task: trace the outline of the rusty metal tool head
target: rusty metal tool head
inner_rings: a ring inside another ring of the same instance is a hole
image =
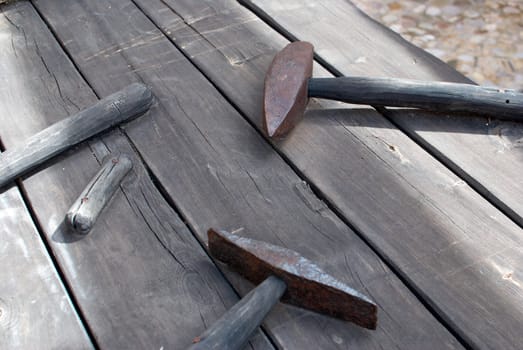
[[[252,282],[260,285],[248,294],[202,335],[196,339],[191,349],[238,349],[242,347],[275,303],[280,300],[301,307],[348,321],[369,329],[375,329],[377,322],[377,306],[367,297],[326,273],[313,263],[292,250],[255,240],[238,236],[227,232],[210,229],[208,233],[208,242],[211,255],[224,262]]]
[[[288,133],[302,117],[310,96],[358,104],[377,106],[409,107],[450,112],[470,112],[483,115],[489,115],[502,119],[523,121],[523,94],[513,90],[484,87],[468,84],[437,82],[390,78],[358,77],[312,78],[313,54],[313,47],[310,43],[297,41],[288,45],[274,57],[265,78],[263,110],[264,115],[263,124],[266,134],[270,137],[281,137]]]
[[[274,57],[265,78],[263,111],[264,115],[263,124],[265,131],[269,137],[277,137],[285,135],[298,121],[305,111],[308,100],[308,80],[312,77],[313,57],[313,45],[307,42],[296,42],[288,45]]]

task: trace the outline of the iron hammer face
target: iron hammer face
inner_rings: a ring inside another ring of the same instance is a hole
[[[190,350],[205,349],[241,349],[249,339],[251,334],[261,323],[266,315],[279,300],[345,320],[349,321],[366,328],[375,329],[377,321],[377,307],[371,300],[340,281],[322,271],[318,266],[291,250],[264,242],[237,236],[228,232],[209,229],[208,234],[209,250],[214,257],[224,262],[252,282],[261,284],[244,297],[203,334],[197,338]]]
[[[342,282],[329,275],[312,262],[294,251],[264,242],[242,237],[223,231],[208,230],[210,253],[219,260],[224,262],[247,279],[255,284],[259,284],[270,276],[275,276],[284,281],[287,287],[282,297],[282,301],[320,313],[353,322],[365,328],[375,329],[377,317],[377,307],[370,299]]]
[[[264,115],[263,124],[265,131],[269,137],[279,137],[285,135],[299,120],[305,111],[308,101],[308,80],[312,77],[313,57],[313,46],[307,42],[296,42],[289,45],[276,55],[271,65],[265,78],[263,111]]]

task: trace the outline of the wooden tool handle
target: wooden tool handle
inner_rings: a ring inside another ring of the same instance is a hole
[[[261,323],[266,315],[279,300],[285,291],[286,287],[285,283],[280,279],[274,276],[270,276],[262,283],[243,298],[228,311],[217,321],[199,337],[195,338],[192,345],[188,350],[198,350],[225,349],[232,350],[243,349],[253,332]]]
[[[505,119],[518,120],[523,120],[523,95],[514,90],[507,90],[483,87],[475,85],[441,82],[430,82],[402,79],[357,77],[342,77],[338,78],[313,78],[309,80],[308,91],[310,97],[315,97],[336,100],[356,104],[364,104],[376,106],[412,107],[428,110],[464,112],[471,112]]]
[[[128,155],[121,154],[117,156],[110,155],[105,158],[100,169],[88,184],[74,203],[66,215],[66,222],[74,231],[80,234],[87,234],[93,227],[99,215],[119,187],[120,183],[125,176],[132,168],[132,162]]]
[[[94,105],[52,125],[29,138],[22,146],[8,150],[0,155],[0,189],[5,185],[24,173],[39,165],[45,161],[73,146],[115,125],[139,115],[148,110],[152,103],[153,97],[151,90],[143,84],[135,83],[101,100]]]

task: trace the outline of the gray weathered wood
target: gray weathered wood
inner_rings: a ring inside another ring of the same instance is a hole
[[[407,42],[397,34],[371,19],[349,1],[343,0],[330,0],[326,2],[292,0],[283,2],[271,0],[241,0],[245,4],[253,5],[264,11],[266,20],[277,24],[282,30],[299,39],[309,41],[315,46],[315,53],[340,75],[353,76],[380,76],[426,80],[435,80],[467,83],[471,81],[428,53]],[[435,115],[431,113],[415,113],[385,109],[381,111],[404,131],[475,188],[521,226],[523,226],[523,189],[521,151],[523,136],[523,124],[498,120],[495,113],[489,118],[478,118],[448,115]],[[339,23],[345,23],[344,30],[340,30]]]
[[[238,350],[243,349],[255,329],[261,324],[263,320],[273,307],[279,300],[285,291],[286,287],[285,283],[280,279],[274,276],[270,276],[263,282],[246,295],[200,336],[196,337],[193,341],[193,345],[188,348],[191,350],[219,350],[223,349],[234,350]]]
[[[364,104],[376,106],[411,107],[440,112],[471,112],[482,115],[495,115],[500,118],[523,121],[523,94],[513,90],[484,87],[475,85],[444,82],[438,82],[393,78],[375,78],[350,76],[352,77],[326,78],[309,78],[308,87],[309,96],[334,100],[357,104]]]
[[[0,341],[1,349],[22,350],[38,347],[40,349],[57,349],[61,348],[80,349],[92,349],[93,347],[65,289],[34,224],[24,204],[17,188],[12,188],[0,194]],[[2,26],[2,21],[0,16],[0,29]]]
[[[100,213],[107,204],[119,187],[120,183],[132,167],[132,161],[126,154],[116,155],[110,155],[105,158],[100,169],[88,184],[66,214],[66,219],[69,226],[78,233],[83,234],[87,234],[93,227]]]
[[[315,107],[284,141],[275,145],[315,187],[368,241],[469,345],[486,348],[517,348],[522,341],[523,307],[519,267],[523,262],[521,229],[456,176],[374,110],[321,101],[321,106],[335,110],[317,109],[319,103],[312,101],[310,107]],[[288,43],[247,10],[231,1],[223,0],[212,4],[190,1],[139,1],[140,6],[153,19],[232,102],[261,130],[262,93],[264,76],[274,55]],[[339,6],[331,9],[322,2],[309,2],[309,8],[303,9],[302,2],[277,2],[288,16],[314,21],[315,14],[303,17],[301,13],[313,9],[333,10],[342,17],[337,21],[328,21],[349,44],[336,46],[336,53],[354,55],[354,74],[369,74],[379,69],[379,76],[392,76],[403,63],[395,57],[411,57],[409,68],[419,65],[429,70],[432,66],[416,48],[395,44],[384,45],[380,35],[386,36],[387,31],[370,26],[367,20],[343,11],[344,2],[328,2]],[[475,134],[459,133],[460,124],[454,129],[444,126],[448,119],[435,118],[442,126],[426,133],[435,135],[441,130],[447,130],[455,145],[462,138],[471,146],[468,155],[482,167],[481,152],[473,156]],[[451,68],[437,66],[437,74],[447,80],[462,80]],[[303,230],[296,235],[308,243],[313,250],[320,254],[328,255],[316,240],[302,234]],[[295,220],[295,215],[273,206],[273,216],[266,219],[274,223],[274,213]],[[355,64],[356,59],[364,55],[377,66]],[[506,188],[518,188],[519,184],[499,173],[498,178],[507,180]],[[518,163],[518,150],[514,149],[505,159]],[[308,25],[326,40],[319,26]],[[458,117],[465,129],[469,118]],[[506,170],[509,166],[496,161],[497,167]],[[340,30],[340,23],[347,24],[347,30]],[[418,77],[430,80],[430,74]]]
[[[142,84],[135,83],[101,100],[92,106],[74,115],[64,119],[50,126],[27,139],[25,144],[16,148],[8,150],[0,155],[0,189],[21,175],[71,147],[107,129],[141,114],[148,110],[152,102],[152,95],[150,90]]]
[[[427,311],[361,239],[315,196],[311,190],[193,66],[174,48],[136,7],[129,3],[92,1],[60,3],[45,0],[34,2],[99,95],[118,85],[140,80],[151,86],[158,101],[148,121],[137,120],[126,126],[125,131],[188,223],[203,240],[208,227],[216,226],[231,230],[244,226],[251,237],[282,245],[301,252],[334,276],[371,296],[379,304],[382,317],[377,330],[372,333],[336,320],[295,308],[277,305],[274,312],[267,317],[264,325],[278,346],[288,349],[320,348],[330,349],[353,345],[365,349],[384,347],[420,348],[460,348],[459,344]],[[185,4],[195,11],[204,6],[193,18],[219,19],[207,3],[192,1]],[[163,5],[160,14],[172,20],[173,27],[188,28]],[[239,53],[228,63],[240,69],[255,59],[245,55],[243,62]],[[207,53],[222,67],[224,57],[220,52],[211,50]],[[234,83],[249,91],[250,79],[243,78]],[[235,286],[245,292],[245,285],[228,273]],[[234,19],[237,4],[231,3],[231,11],[223,10]],[[192,32],[185,32],[193,36],[197,47],[204,41]],[[237,45],[232,34],[223,39],[230,44]],[[85,37],[85,25],[90,29],[91,37]],[[199,333],[185,333],[190,339]],[[257,100],[245,101],[255,107]],[[82,21],[68,21],[69,18],[82,18]]]
[[[22,184],[46,239],[91,330],[97,347],[104,349],[182,349],[188,346],[193,335],[200,334],[239,299],[175,211],[166,202],[151,180],[146,169],[124,135],[117,129],[101,138],[77,147],[73,157],[65,154],[34,175],[23,180]],[[78,73],[29,2],[19,1],[7,7],[0,15],[0,26],[9,40],[0,40],[0,112],[0,136],[7,149],[23,144],[25,138],[75,112],[96,102],[97,98]],[[88,236],[71,235],[63,217],[75,198],[99,169],[99,160],[110,154],[127,153],[133,161],[133,168],[122,182],[111,204],[101,213],[95,226]],[[249,341],[253,349],[274,349],[265,337],[259,332]],[[63,340],[68,339],[67,326],[56,332]],[[106,95],[126,85],[122,84],[109,88]],[[149,118],[137,118],[146,124],[152,123]],[[89,31],[84,28],[82,37],[89,38]],[[54,348],[70,348],[61,345]]]

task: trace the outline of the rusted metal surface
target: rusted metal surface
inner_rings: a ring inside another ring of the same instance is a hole
[[[275,276],[286,282],[287,290],[283,296],[282,301],[314,311],[352,322],[360,326],[375,330],[377,322],[377,307],[369,298],[324,272],[315,264],[291,250],[264,242],[238,236],[227,232],[210,229],[208,233],[209,248],[212,256],[226,263],[243,276],[257,285],[270,276]]]
[[[263,122],[265,131],[269,137],[281,137],[288,133],[303,115],[308,101],[308,91],[307,84],[309,79],[312,75],[313,55],[313,46],[307,42],[295,42],[288,45],[276,55],[272,62],[265,79],[264,94],[264,118]]]

